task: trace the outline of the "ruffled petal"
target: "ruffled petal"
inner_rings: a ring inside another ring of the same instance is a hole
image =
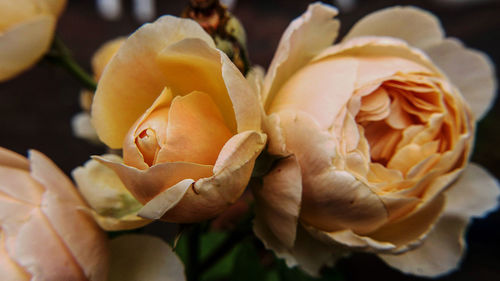
[[[372,13],[364,17],[355,24],[344,38],[344,42],[353,38],[363,36],[383,36],[399,38],[404,40],[412,46],[420,48],[424,48],[437,42],[441,41],[444,36],[444,32],[438,19],[432,14],[424,10],[414,7],[390,7]]]
[[[283,34],[264,81],[263,96],[264,105],[266,108],[273,99],[275,94],[287,80],[295,72],[306,64],[318,53],[323,49],[332,44],[337,37],[340,24],[334,18],[338,12],[334,7],[318,3],[314,3],[309,6],[307,11],[289,25]]]
[[[146,235],[123,235],[112,240],[110,244],[111,254],[111,259],[109,281],[134,281],[138,280],[159,281],[185,281],[184,266],[181,261],[169,245],[159,238]]]

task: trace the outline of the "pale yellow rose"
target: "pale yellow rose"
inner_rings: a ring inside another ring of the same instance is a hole
[[[66,0],[0,0],[0,82],[4,81],[11,78],[35,64],[48,50],[51,44],[54,34],[56,26],[56,22],[63,9],[66,4]]]
[[[148,218],[184,223],[201,221],[215,216],[237,200],[244,190],[249,179],[257,156],[264,147],[266,136],[260,132],[261,114],[258,96],[245,79],[224,53],[216,49],[213,40],[195,21],[166,16],[153,23],[144,25],[127,39],[106,67],[99,81],[91,112],[92,122],[102,142],[115,149],[123,148],[124,163],[97,158],[103,163],[115,171],[126,187],[143,206],[138,215]]]
[[[108,252],[106,235],[86,211],[88,208],[69,179],[44,155],[36,151],[31,150],[29,160],[4,148],[0,148],[0,279],[8,281],[37,280],[49,281],[56,280],[90,280],[94,281],[107,280],[108,264]]]
[[[357,23],[340,43],[331,46],[337,35],[339,24],[334,18],[338,11],[329,6],[313,3],[304,15],[292,22],[284,34],[264,80],[260,84],[257,71],[252,76],[256,89],[261,89],[263,103],[267,114],[265,129],[269,136],[268,152],[287,156],[264,179],[263,187],[254,189],[257,198],[255,234],[279,256],[285,258],[290,266],[297,265],[315,275],[323,264],[333,264],[335,258],[352,251],[374,252],[388,264],[404,272],[426,276],[438,276],[457,267],[464,250],[464,233],[471,217],[481,216],[497,207],[498,182],[479,166],[468,163],[474,136],[475,119],[483,116],[495,94],[496,83],[491,63],[484,54],[464,48],[458,40],[445,38],[438,20],[432,14],[413,7],[389,8],[369,15]]]

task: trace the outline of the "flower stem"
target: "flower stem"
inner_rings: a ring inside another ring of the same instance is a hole
[[[70,51],[64,44],[60,38],[56,36],[53,41],[50,51],[44,56],[48,61],[52,63],[60,66],[67,70],[70,74],[82,83],[84,87],[92,91],[96,91],[97,84],[93,78],[77,63],[71,55]]]

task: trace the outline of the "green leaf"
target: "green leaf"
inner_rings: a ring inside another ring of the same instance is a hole
[[[247,240],[240,244],[237,250],[236,258],[234,263],[231,280],[246,281],[262,280],[266,280],[267,274],[266,270],[262,264],[254,246]]]

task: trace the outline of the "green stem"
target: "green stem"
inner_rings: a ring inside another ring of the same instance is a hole
[[[53,41],[50,51],[46,54],[45,58],[49,61],[62,67],[67,70],[70,74],[78,80],[88,89],[92,91],[95,91],[97,87],[97,84],[93,78],[75,61],[71,55],[69,50],[64,44],[60,38],[56,36]]]

